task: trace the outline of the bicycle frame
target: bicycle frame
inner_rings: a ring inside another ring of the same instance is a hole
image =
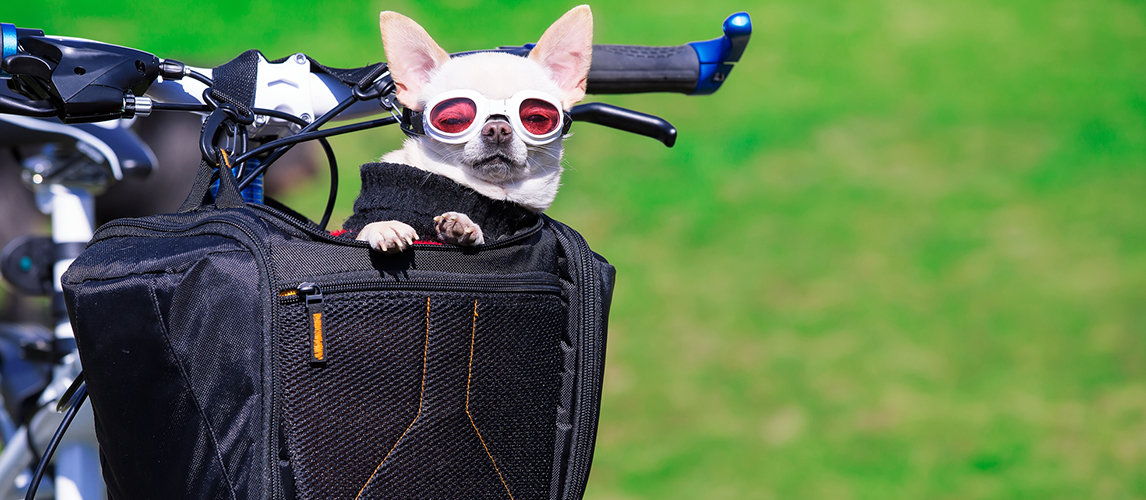
[[[78,182],[54,165],[54,146],[45,146],[43,155],[26,159],[27,179],[36,192],[37,205],[51,220],[51,242],[55,257],[52,267],[52,295],[62,297],[61,277],[75,257],[91,238],[94,230],[94,194],[118,177],[122,177],[116,153],[110,145],[75,127],[71,130],[48,123],[32,123],[12,117],[7,118],[27,126],[51,129],[56,140],[68,137],[93,149],[78,155],[80,165],[70,164],[71,173],[81,173],[85,166],[95,166],[108,171],[100,183]],[[24,491],[31,483],[29,467],[38,461],[36,450],[42,450],[61,422],[62,416],[55,412],[53,403],[62,397],[81,372],[79,357],[74,348],[73,333],[66,313],[54,307],[53,346],[68,346],[68,352],[53,365],[48,385],[40,394],[37,409],[25,425],[18,428],[7,440],[0,457],[0,490],[5,498],[24,497]],[[98,447],[94,432],[94,416],[88,406],[78,413],[76,431],[67,435],[60,445],[55,461],[54,487],[44,491],[53,498],[75,500],[102,498],[104,487],[100,470]]]

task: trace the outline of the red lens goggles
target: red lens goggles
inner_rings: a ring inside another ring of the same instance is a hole
[[[452,144],[465,143],[478,135],[487,119],[492,116],[506,116],[514,131],[529,145],[540,145],[549,143],[560,137],[565,129],[565,115],[558,101],[543,92],[528,90],[520,92],[506,100],[490,100],[473,90],[463,89],[442,94],[426,105],[425,109],[423,127],[426,134],[441,142]]]

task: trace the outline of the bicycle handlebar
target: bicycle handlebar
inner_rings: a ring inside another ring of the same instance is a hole
[[[0,24],[3,37],[0,78],[15,78],[15,86],[20,93],[31,98],[25,101],[0,100],[0,112],[40,116],[57,116],[66,122],[84,122],[142,115],[150,112],[151,101],[141,98],[145,94],[170,102],[187,104],[202,103],[202,92],[206,86],[193,80],[181,80],[186,73],[177,74],[175,67],[144,51],[81,39],[44,36],[42,31],[18,28],[10,24]],[[712,40],[671,47],[653,47],[618,45],[594,45],[594,56],[588,79],[588,92],[595,94],[658,92],[676,92],[694,95],[711,94],[722,85],[750,38],[751,24],[748,14],[741,12],[728,17],[723,24],[723,36]],[[309,115],[314,120],[354,91],[328,75],[312,73],[313,77],[296,79],[311,90]],[[361,103],[345,117],[375,114],[385,110],[379,103]],[[532,44],[519,47],[504,47],[494,50],[524,55],[532,49]],[[211,71],[197,70],[209,76]]]
[[[751,19],[745,11],[729,16],[722,25],[723,36],[709,41],[693,42],[681,46],[655,47],[620,45],[595,45],[588,81],[588,94],[619,94],[653,92],[672,92],[693,95],[708,95],[718,90],[742,55],[751,35]]]

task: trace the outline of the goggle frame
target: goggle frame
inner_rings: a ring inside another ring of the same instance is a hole
[[[460,89],[440,94],[426,104],[421,115],[423,133],[437,141],[448,144],[463,144],[478,136],[488,119],[493,116],[506,116],[515,133],[519,135],[526,144],[537,146],[548,144],[558,139],[568,131],[571,119],[558,100],[543,92],[534,90],[524,90],[516,93],[508,99],[500,100],[490,99],[473,89]],[[475,106],[474,120],[465,130],[455,133],[449,133],[436,128],[429,118],[435,107],[444,102],[459,98],[469,99]],[[544,134],[533,134],[521,123],[520,108],[522,103],[529,99],[537,99],[553,106],[562,116],[562,122],[551,131]]]

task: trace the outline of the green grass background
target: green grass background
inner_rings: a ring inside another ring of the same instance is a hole
[[[675,148],[590,125],[577,125],[567,147],[565,183],[550,214],[578,228],[618,269],[599,437],[587,499],[861,499],[1146,498],[1146,37],[1146,3],[1128,0],[635,1],[593,3],[597,43],[669,45],[715,37],[727,14],[749,11],[756,33],[728,82],[715,96],[602,96],[599,100],[662,115],[681,131]],[[0,8],[0,21],[131,46],[209,67],[252,47],[277,58],[301,50],[330,66],[357,66],[383,59],[376,21],[379,9],[400,11],[418,20],[450,52],[534,41],[571,3],[457,0],[433,2],[9,2]],[[339,217],[346,217],[357,189],[356,166],[399,146],[401,133],[393,129],[360,133],[334,141],[344,167]],[[291,203],[317,218],[327,188],[323,178],[291,196]]]

